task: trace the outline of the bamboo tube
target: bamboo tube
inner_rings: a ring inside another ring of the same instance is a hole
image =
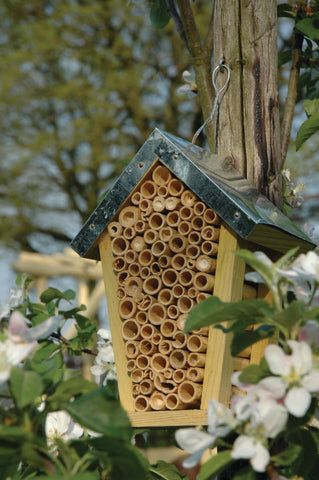
[[[140,216],[140,210],[138,207],[132,206],[127,206],[122,209],[119,214],[119,223],[120,223],[122,227],[130,227],[135,225]]]
[[[168,184],[172,177],[170,172],[165,166],[161,165],[158,165],[154,170],[152,174],[152,178],[156,185],[163,186],[161,185],[166,185]]]
[[[157,333],[156,331],[152,337],[152,343],[155,345],[159,345],[159,344],[163,339],[163,337],[161,333],[157,331]]]
[[[162,281],[160,277],[156,275],[151,275],[143,281],[143,289],[145,293],[152,295],[156,295],[160,290],[162,285]]]
[[[177,330],[177,326],[176,321],[168,319],[163,322],[160,327],[160,331],[163,336],[168,338],[172,338],[176,332]]]
[[[126,356],[130,359],[135,359],[139,353],[139,342],[135,341],[126,341],[124,347]]]
[[[166,306],[172,304],[174,301],[174,297],[171,289],[165,288],[161,290],[160,290],[158,294],[158,302]]]
[[[170,257],[166,255],[162,255],[158,260],[160,267],[163,269],[170,267],[171,263],[171,257]]]
[[[144,233],[147,227],[147,222],[141,219],[140,219],[136,222],[135,227],[135,229],[138,234],[140,234]]]
[[[128,272],[131,276],[135,277],[140,275],[140,266],[138,262],[134,262],[128,265]]]
[[[199,303],[203,301],[207,298],[211,297],[212,295],[205,292],[199,292],[196,298],[197,303]]]
[[[153,206],[152,201],[148,199],[142,198],[142,199],[139,206],[141,211],[141,217],[144,219],[150,215],[153,211]]]
[[[177,210],[180,204],[180,200],[179,198],[170,196],[170,197],[165,198],[165,208],[170,211],[172,211]]]
[[[148,355],[144,354],[139,354],[136,359],[136,364],[137,368],[143,371],[149,368],[150,366],[150,358]]]
[[[165,202],[164,197],[160,196],[156,196],[153,200],[152,204],[154,212],[162,212],[164,211],[166,207],[165,206]]]
[[[186,370],[184,369],[175,369],[173,373],[173,381],[178,384],[181,383],[186,380]]]
[[[124,257],[125,261],[129,264],[134,263],[137,259],[137,253],[133,249],[129,249],[125,252]]]
[[[183,191],[184,191],[184,187],[182,183],[177,179],[176,178],[172,178],[168,183],[168,185],[167,186],[169,195],[174,196],[180,197]]]
[[[132,297],[135,298],[142,298],[143,280],[138,276],[130,276],[125,280],[124,285],[124,289],[127,295]],[[145,292],[148,293],[150,292]]]
[[[144,339],[140,341],[140,350],[141,354],[146,355],[146,356],[151,355],[157,352],[157,346],[153,344],[151,340],[149,339],[145,339],[144,337]]]
[[[172,252],[177,253],[184,253],[188,244],[187,240],[184,236],[179,234],[176,234],[172,236],[169,241],[168,244]]]
[[[202,253],[206,255],[211,255],[216,256],[218,252],[218,243],[216,243],[212,241],[204,241],[201,246]]]
[[[130,358],[127,362],[126,367],[128,372],[132,372],[136,367],[136,363],[134,359],[132,358]]]
[[[136,313],[135,318],[139,325],[140,325],[144,326],[148,321],[148,315],[146,311],[142,311],[140,310]],[[141,333],[142,335],[142,330]]]
[[[164,255],[171,256],[171,252],[168,246],[165,242],[161,240],[158,240],[152,245],[151,250],[152,254],[156,257],[161,257],[159,256]]]
[[[178,299],[177,302],[177,306],[181,314],[182,313],[187,313],[191,310],[195,303],[194,300],[187,295],[184,295]]]
[[[144,234],[144,239],[147,244],[152,244],[157,241],[158,237],[159,237],[159,233],[157,230],[151,229],[147,229]]]
[[[140,201],[141,201],[142,197],[141,193],[137,191],[138,192],[134,192],[131,196],[131,201],[135,206],[139,205]]]
[[[173,258],[172,256],[172,263],[171,261],[172,268],[179,271],[186,267],[187,262],[187,258],[185,254],[175,254]]]
[[[126,270],[124,270],[122,271],[117,274],[117,280],[119,285],[122,286],[123,286],[126,279],[129,275],[128,271]]]
[[[238,357],[245,358],[250,358],[251,354],[251,351],[252,347],[250,346],[241,351],[238,355]]]
[[[161,269],[159,262],[152,262],[152,264],[150,266],[150,273],[153,275],[157,275],[157,276],[161,275],[162,271],[162,267]]]
[[[201,251],[199,246],[197,245],[191,244],[189,245],[188,245],[186,249],[186,253],[185,253],[188,258],[195,260],[200,255]]]
[[[112,265],[113,269],[115,272],[119,272],[127,268],[127,264],[125,261],[124,257],[120,256],[119,256],[115,258]]]
[[[131,380],[135,383],[139,383],[143,378],[143,371],[141,369],[135,368],[131,373]]]
[[[165,405],[168,410],[172,410],[172,411],[185,409],[186,407],[187,406],[183,403],[182,402],[179,397],[176,393],[169,393],[165,398]]]
[[[177,319],[180,314],[179,310],[177,306],[172,304],[172,305],[169,306],[167,310],[167,314],[170,319]]]
[[[178,226],[180,222],[180,216],[178,211],[174,210],[168,213],[166,217],[166,222],[168,226],[173,228]]]
[[[174,348],[181,349],[185,348],[187,345],[188,334],[184,334],[184,333],[180,331],[176,331],[173,336],[173,340],[172,344]]]
[[[123,230],[123,234],[124,238],[125,238],[130,241],[131,240],[135,237],[136,233],[134,228],[132,227],[127,227]]]
[[[172,227],[166,226],[159,231],[159,236],[160,240],[165,241],[163,242],[168,242],[170,238],[171,238],[174,233],[174,229]]]
[[[199,201],[194,204],[194,214],[197,215],[203,215],[206,209],[206,205],[203,202]]]
[[[184,190],[182,194],[181,195],[181,200],[182,204],[189,207],[193,207],[196,201],[196,196],[192,191],[188,190]]]
[[[163,197],[161,198],[166,198],[168,195],[168,190],[166,186],[162,185],[160,186],[158,186],[158,196]]]
[[[120,235],[118,236],[113,238],[111,244],[111,249],[113,254],[117,256],[124,255],[125,253],[129,248],[129,244],[128,240],[123,237],[125,236]]]
[[[143,412],[148,411],[152,409],[150,404],[150,400],[147,396],[143,395],[138,395],[134,400],[134,406],[135,410],[139,412]]]
[[[182,270],[181,270],[178,275],[178,280],[181,285],[185,287],[190,287],[192,286],[194,281],[195,281],[195,277],[194,272],[187,268],[186,268]]]
[[[166,222],[166,218],[164,214],[157,212],[153,212],[155,213],[152,213],[149,219],[149,227],[155,230],[159,230],[164,227]]]
[[[202,382],[204,377],[204,373],[205,369],[204,368],[196,367],[189,367],[191,368],[187,369],[186,375],[187,379],[193,382]]]
[[[156,196],[157,192],[157,187],[154,181],[148,180],[147,180],[142,183],[140,188],[140,192],[143,198],[148,199],[152,199]]]
[[[146,294],[143,298],[139,303],[138,306],[139,306],[139,310],[145,311],[149,310],[149,309],[154,302],[155,302],[155,298],[150,295]]]
[[[178,298],[185,294],[186,290],[185,287],[179,284],[175,284],[171,290],[174,297],[174,298]]]
[[[116,221],[113,221],[109,223],[107,228],[108,232],[111,237],[115,237],[121,235],[123,228],[120,224],[120,223]]]
[[[193,283],[195,288],[196,288],[200,291],[210,291],[213,289],[214,285],[215,278],[213,275],[203,272],[199,272],[194,275],[194,281]]]
[[[151,381],[150,374],[152,371],[150,367],[146,369],[143,372],[143,379],[150,379]]]
[[[248,358],[235,357],[234,360],[234,371],[239,371],[245,369],[250,363],[250,359]]]
[[[250,285],[244,283],[243,288],[243,299],[253,299],[257,297],[257,292],[256,288]]]
[[[199,353],[191,352],[188,357],[188,362],[191,367],[203,367],[205,366],[206,358],[206,354],[204,353]]]
[[[181,401],[186,404],[193,404],[201,398],[202,388],[202,386],[194,382],[192,382],[187,380],[183,382],[178,386],[178,396]]]
[[[174,349],[170,355],[169,358],[169,362],[172,368],[177,369],[182,369],[186,367],[187,366],[188,358],[188,353],[186,350],[180,349]]]
[[[120,316],[124,319],[127,319],[133,317],[136,312],[137,308],[136,302],[131,298],[129,297],[125,297],[120,301],[119,306],[119,312]]]
[[[163,374],[166,379],[171,379],[173,375],[174,370],[172,368],[168,368],[164,370]]]
[[[193,230],[195,230],[199,231],[203,229],[206,225],[206,224],[204,221],[202,216],[194,216],[191,220],[191,226]]]
[[[165,394],[173,393],[177,392],[177,385],[174,381],[169,379],[165,379],[165,380],[161,385],[161,391]]]
[[[142,337],[145,339],[151,340],[152,337],[157,330],[156,327],[148,323],[143,325],[142,326],[140,332]]]
[[[186,266],[188,269],[195,270],[196,264],[196,263],[194,259],[189,259],[187,260],[187,264]]]
[[[183,331],[184,329],[185,323],[188,316],[188,314],[183,314],[179,316],[177,320],[177,326],[179,330]]]
[[[181,221],[191,221],[193,217],[193,212],[192,208],[191,208],[187,206],[182,206],[182,207],[179,212],[180,214]]]
[[[172,268],[166,268],[168,269],[164,270],[161,276],[163,283],[166,287],[172,287],[177,283],[178,277],[176,271]]]
[[[128,319],[123,322],[121,327],[122,329],[122,335],[125,340],[139,340],[141,337],[139,324],[137,323],[135,319]]]
[[[213,210],[208,208],[209,209],[206,209],[203,215],[205,222],[209,224],[216,225],[220,225],[220,220],[217,214]]]
[[[192,230],[191,223],[187,221],[183,220],[178,225],[178,230],[179,234],[187,236],[191,231]]]
[[[206,255],[201,255],[197,258],[196,263],[196,269],[201,272],[205,272],[207,273],[214,272],[216,269],[216,264],[217,262],[215,258],[210,257]]]
[[[125,292],[123,287],[118,287],[117,291],[117,295],[118,299],[121,299],[125,297]]]
[[[206,225],[202,230],[201,233],[203,240],[216,241],[218,241],[219,240],[220,230],[219,228],[214,227],[210,225]]]
[[[171,340],[165,339],[159,343],[158,348],[159,353],[166,355],[169,355],[173,349],[172,342]]]
[[[138,383],[134,383],[132,386],[132,392],[133,396],[135,396],[139,395],[141,390],[140,389],[140,385]]]
[[[201,327],[201,328],[193,330],[192,333],[196,334],[197,335],[202,335],[207,337],[209,334],[209,327]]]
[[[190,287],[188,290],[188,296],[192,299],[196,299],[199,292],[195,287]]]
[[[201,236],[199,232],[195,231],[191,231],[187,237],[189,244],[193,245],[197,245],[201,243]]]
[[[144,249],[139,253],[138,257],[138,261],[142,267],[147,266],[148,266],[153,262],[154,258],[150,250],[148,249]]]
[[[151,358],[151,369],[155,372],[160,373],[164,370],[168,368],[169,368],[169,357],[165,355],[159,353],[155,353]]]
[[[166,307],[163,305],[159,303],[153,303],[150,308],[149,311],[149,321],[154,325],[159,325],[165,320],[166,316]]]
[[[158,392],[154,391],[151,396],[150,399],[150,404],[152,409],[157,411],[164,410],[165,408],[165,396],[162,392]]]
[[[153,393],[155,386],[154,388],[154,383],[149,379],[143,379],[140,384],[141,394],[146,395],[150,395]]]
[[[188,338],[187,343],[187,347],[190,352],[200,353],[205,352],[206,352],[208,340],[206,336],[197,335],[195,334],[191,334]]]
[[[146,243],[144,237],[140,236],[135,236],[135,238],[133,238],[131,242],[131,246],[132,250],[136,252],[140,252],[145,249],[146,245]]]
[[[144,280],[150,276],[151,275],[150,268],[151,267],[145,266],[141,267],[140,268],[140,275],[143,280]]]

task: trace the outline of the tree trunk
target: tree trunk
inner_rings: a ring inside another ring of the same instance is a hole
[[[230,156],[236,169],[252,183],[275,204],[281,209],[282,203],[282,189],[280,151],[279,109],[277,86],[277,17],[275,0],[215,0],[214,25],[214,67],[222,57],[231,70],[231,74],[229,87],[223,98],[220,110],[217,152],[222,155]],[[218,80],[223,84],[226,73],[219,75]]]

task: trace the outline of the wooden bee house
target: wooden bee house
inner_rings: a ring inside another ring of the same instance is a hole
[[[264,345],[261,341],[233,361],[229,349],[230,338],[219,330],[211,328],[183,334],[183,326],[188,313],[194,305],[210,295],[215,295],[224,301],[235,301],[244,298],[265,297],[268,292],[244,282],[245,263],[232,253],[239,248],[264,251],[274,257],[298,245],[300,252],[315,248],[310,239],[305,235],[231,166],[227,160],[162,131],[156,128],[71,243],[73,249],[85,258],[100,259],[102,263],[121,402],[129,414],[133,426],[156,426],[199,425],[207,423],[207,407],[211,397],[227,404],[231,394],[230,376],[233,370],[258,362],[263,354]]]

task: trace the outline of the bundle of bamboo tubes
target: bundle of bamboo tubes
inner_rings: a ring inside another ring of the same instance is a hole
[[[220,227],[220,220],[214,211],[207,206],[162,164],[158,162],[149,176],[138,185],[117,217],[108,225],[108,232],[112,239],[111,246],[114,257],[113,268],[117,275],[118,287],[119,313],[122,320],[122,332],[127,360],[127,369],[132,380],[132,392],[136,411],[163,410],[174,410],[200,407],[208,336],[208,327],[189,334],[183,334],[185,319],[193,306],[213,294]]]

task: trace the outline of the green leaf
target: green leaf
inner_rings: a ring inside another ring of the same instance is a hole
[[[244,383],[255,384],[257,383],[262,379],[269,374],[269,370],[268,372],[260,365],[255,364],[251,364],[243,370],[239,377],[240,382]]]
[[[54,300],[61,300],[63,299],[69,302],[75,298],[75,293],[73,290],[69,289],[64,292],[62,292],[56,288],[52,287],[50,287],[44,291],[41,295],[40,298],[41,302],[46,303],[46,304]]]
[[[110,400],[107,389],[103,387],[93,391],[70,403],[63,404],[64,409],[72,416],[74,420],[87,428],[91,429],[96,432],[115,437],[129,440],[131,432],[130,423],[127,415],[118,401]]]
[[[266,316],[272,310],[269,305],[265,300],[260,299],[242,300],[243,301],[225,303],[221,301],[216,297],[210,297],[205,300],[194,307],[187,318],[185,324],[185,332],[206,326],[223,322],[236,320],[241,323],[243,329],[252,324],[262,323]]]
[[[196,480],[212,480],[217,475],[224,471],[224,470],[235,461],[231,457],[231,450],[225,450],[212,457],[212,458],[202,465],[200,472]]]
[[[18,408],[23,408],[31,403],[38,397],[42,394],[43,390],[43,386],[41,378],[36,372],[32,371],[26,371],[21,368],[17,367],[13,367],[11,370],[10,381],[11,390]]]
[[[64,368],[64,359],[60,349],[52,356],[44,361],[41,349],[38,351],[36,351],[30,363],[31,368],[40,375],[44,384],[46,389],[50,387],[53,384],[57,384],[63,378]]]
[[[189,478],[185,475],[181,475],[176,466],[172,464],[160,460],[155,464],[151,466],[150,466],[149,470],[152,475],[151,476],[152,479],[157,480],[161,479],[166,480],[178,480],[185,479]]]
[[[291,461],[286,465],[293,465],[294,473],[299,475],[303,475],[311,469],[316,459],[317,453],[317,442],[314,437],[310,431],[303,428],[299,428],[289,432],[287,436],[292,445],[290,447],[295,454],[291,456]]]
[[[232,480],[256,480],[257,476],[256,472],[254,471],[250,465],[247,465],[247,466],[237,472],[234,473],[232,477]]]
[[[307,17],[309,18],[305,18],[300,21],[296,23],[295,28],[308,37],[312,40],[319,40],[319,22],[318,18],[311,18]]]
[[[241,353],[244,349],[264,339],[273,337],[275,329],[274,327],[266,325],[259,328],[253,331],[246,331],[239,333],[235,335],[232,341],[231,348],[231,354],[234,358]]]
[[[296,139],[296,150],[298,151],[306,140],[307,140],[314,134],[319,130],[319,112],[317,112],[309,117],[301,126],[297,134]]]
[[[289,306],[281,311],[274,314],[272,318],[273,322],[277,325],[285,328],[289,332],[294,325],[303,317],[303,312],[301,311],[302,305],[298,301],[294,301],[289,304]]]
[[[292,54],[291,50],[285,50],[279,54],[278,57],[278,68],[279,68],[283,65],[291,61],[292,55]]]
[[[154,27],[160,29],[164,28],[168,23],[171,17],[167,7],[166,1],[164,0],[154,0],[152,3],[150,10],[150,19]]]
[[[317,99],[307,100],[305,100],[303,104],[305,110],[308,116],[309,117],[319,111],[319,98],[315,98]]]
[[[87,381],[82,377],[75,377],[70,379],[59,384],[56,389],[53,395],[47,397],[47,401],[51,406],[53,410],[60,409],[61,404],[68,401],[73,397],[75,397],[81,394],[84,395],[93,391],[97,389],[97,385],[95,383]]]
[[[302,446],[294,444],[296,445],[291,445],[286,449],[282,452],[278,454],[271,457],[272,462],[273,461],[282,467],[283,466],[288,466],[292,464],[299,456],[302,450]]]

